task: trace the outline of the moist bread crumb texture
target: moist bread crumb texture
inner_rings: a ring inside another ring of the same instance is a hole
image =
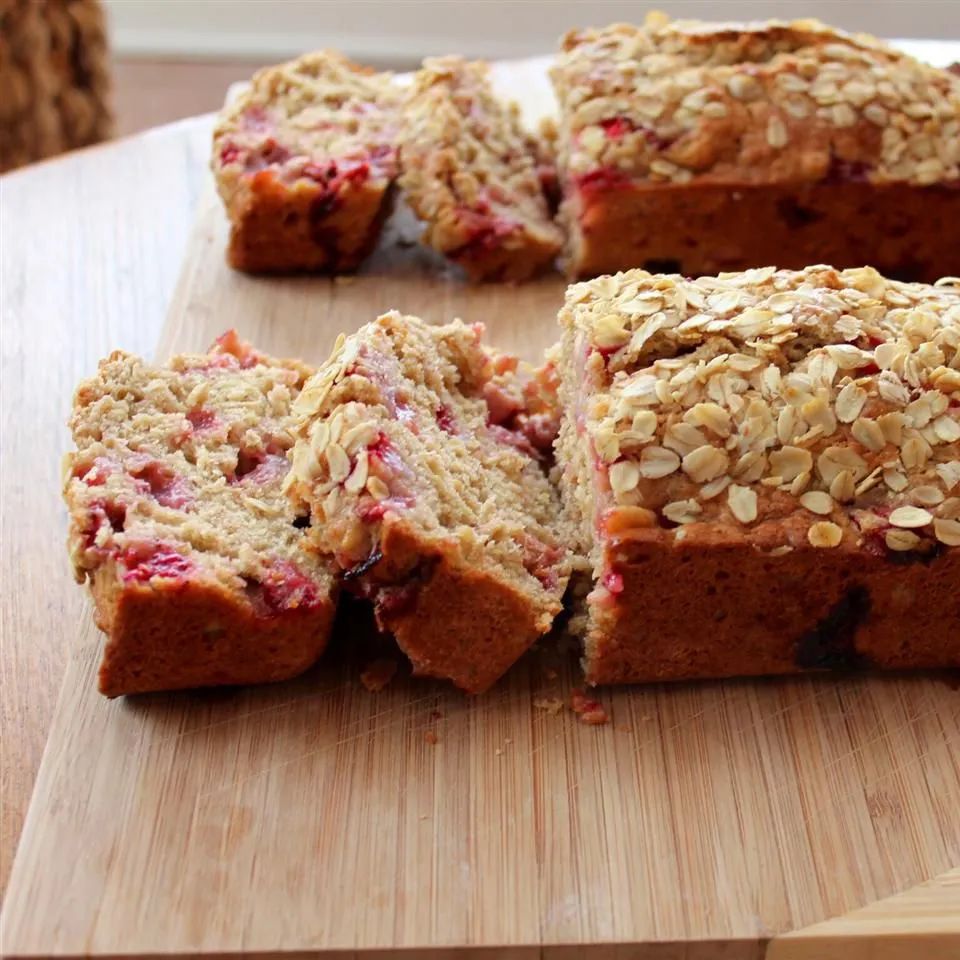
[[[403,106],[400,183],[410,206],[425,225],[424,242],[462,266],[471,280],[525,280],[551,265],[562,244],[562,235],[551,217],[544,188],[551,189],[553,173],[546,144],[542,145],[523,129],[516,103],[500,103],[491,90],[488,65],[455,57],[428,59],[416,74]]]
[[[398,172],[397,155],[398,93],[389,74],[379,74],[356,64],[336,51],[320,51],[256,73],[250,87],[220,113],[214,132],[212,169],[232,226],[227,260],[236,268],[254,272],[346,272],[356,268],[373,247],[389,209],[390,191]]]
[[[934,286],[893,282],[869,268],[841,271],[819,266],[796,272],[767,268],[694,280],[632,271],[571,286],[560,319],[564,329],[561,402],[565,412],[557,449],[565,507],[580,551],[590,556],[594,584],[588,598],[584,666],[592,683],[778,672],[869,663],[889,667],[960,665],[960,332],[960,280],[951,277]]]
[[[558,495],[546,476],[543,447],[549,447],[556,421],[555,404],[550,404],[551,365],[536,371],[482,347],[481,328],[456,322],[437,328],[392,312],[338,342],[331,356],[307,384],[294,406],[297,438],[286,487],[296,510],[310,510],[312,521],[308,536],[313,549],[341,569],[344,586],[372,599],[380,626],[392,632],[418,673],[449,678],[466,691],[479,692],[490,686],[549,627],[559,611],[569,573],[569,558],[560,526]]]
[[[813,20],[735,24],[674,21],[655,13],[640,27],[623,24],[569,33],[551,73],[560,106],[558,169],[565,197],[560,216],[568,236],[567,264],[573,274],[588,275],[630,267],[695,274],[750,267],[769,260],[773,249],[781,266],[798,267],[825,261],[844,267],[863,263],[929,281],[956,270],[960,227],[960,76],[923,64],[871,37],[844,33]]]
[[[288,468],[287,451],[293,444],[291,406],[310,370],[299,362],[274,360],[252,349],[230,332],[207,354],[177,356],[161,368],[119,350],[101,363],[97,375],[79,386],[70,423],[76,449],[64,459],[64,493],[70,516],[68,548],[78,582],[87,581],[92,589],[98,625],[109,635],[99,675],[101,691],[110,696],[154,690],[279,680],[302,672],[317,659],[325,646],[333,611],[333,579],[325,563],[304,549],[304,519],[297,517],[280,487]]]

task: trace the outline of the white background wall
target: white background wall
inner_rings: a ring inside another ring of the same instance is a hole
[[[851,30],[865,30],[881,36],[960,39],[960,0],[654,0],[653,4],[628,0],[105,0],[111,19],[114,48],[118,53],[189,57],[242,57],[280,59],[322,46],[332,46],[371,63],[405,67],[427,54],[454,52],[477,57],[508,57],[553,51],[560,34],[571,27],[603,24],[619,20],[640,22],[648,9],[660,7],[676,17],[692,16],[707,19],[745,19],[815,17]]]

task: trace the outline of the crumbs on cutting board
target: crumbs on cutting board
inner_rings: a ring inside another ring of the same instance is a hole
[[[609,723],[609,716],[601,703],[597,700],[587,696],[583,690],[577,688],[571,692],[569,704],[558,696],[533,698],[533,706],[537,709],[547,713],[552,716],[558,716],[567,705],[578,717],[582,723],[593,725],[601,725]]]
[[[392,680],[398,668],[398,664],[396,660],[385,658],[381,658],[373,661],[361,672],[360,677],[361,682],[366,689],[371,692],[378,692],[385,688]]]
[[[536,709],[544,711],[554,716],[558,714],[563,710],[565,705],[563,700],[558,697],[541,697],[533,699],[533,705]]]
[[[587,696],[582,689],[575,689],[571,695],[570,707],[579,717],[581,722],[592,725],[601,725],[609,722],[609,717],[605,709],[600,702]]]

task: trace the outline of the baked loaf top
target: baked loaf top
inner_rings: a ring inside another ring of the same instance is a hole
[[[889,281],[870,268],[841,271],[816,265],[795,273],[767,268],[692,280],[635,270],[570,286],[560,317],[581,384],[568,417],[580,416],[594,453],[609,527],[658,527],[680,539],[687,524],[709,524],[738,541],[745,535],[781,552],[807,542],[816,547],[863,547],[881,551],[930,553],[960,544],[960,278],[947,278],[934,286]],[[592,515],[590,503],[579,506],[583,523]],[[577,490],[580,500],[590,500],[590,490]]]
[[[222,111],[215,126],[212,164],[222,196],[227,204],[243,178],[268,168],[282,181],[291,185],[302,179],[328,187],[333,193],[346,183],[360,184],[369,180],[392,180],[397,174],[397,135],[399,91],[393,84],[391,76],[355,64],[339,52],[328,50],[308,54],[291,62],[257,71],[248,89]]]
[[[472,566],[532,594],[555,615],[565,580],[566,552],[557,526],[559,503],[541,465],[535,443],[551,440],[552,414],[542,411],[526,417],[519,394],[506,386],[522,375],[509,372],[515,361],[490,353],[480,344],[481,327],[455,322],[437,327],[392,312],[338,342],[329,360],[307,384],[294,406],[297,441],[286,486],[295,504],[312,510],[311,540],[324,553],[333,557],[349,576],[377,575],[377,549],[387,526],[403,524],[426,549],[442,550],[457,566]]]
[[[523,232],[532,233],[557,251],[563,241],[559,229],[551,220],[538,166],[547,152],[535,149],[535,142],[523,128],[516,103],[501,103],[491,91],[488,64],[452,56],[426,59],[422,69],[415,74],[403,108],[401,184],[413,209],[427,224],[424,241],[451,256],[477,248],[524,243]]]
[[[757,22],[741,24],[670,20],[662,14],[650,14],[642,28],[623,24],[568,33],[552,76],[561,106],[561,168],[570,176],[640,177],[654,182],[683,183],[692,180],[755,183],[832,179],[925,184],[960,181],[960,76],[925,65],[871,37],[844,33],[814,20]]]
[[[262,617],[329,604],[332,578],[325,564],[303,550],[304,532],[280,487],[288,469],[287,450],[293,445],[291,405],[311,370],[297,361],[276,361],[250,348],[230,332],[208,354],[176,356],[162,368],[118,350],[101,363],[97,375],[79,386],[70,423],[77,449],[64,460],[64,490],[70,513],[69,551],[78,581],[92,576],[103,567],[111,566],[123,584],[146,584],[154,578],[203,581],[230,591]]]

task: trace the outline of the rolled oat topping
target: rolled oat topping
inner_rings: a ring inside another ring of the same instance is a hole
[[[841,271],[819,265],[797,272],[767,268],[692,280],[636,270],[570,286],[561,320],[575,338],[574,353],[582,358],[586,388],[581,430],[588,435],[611,509],[651,510],[662,527],[710,522],[742,528],[800,516],[800,536],[815,546],[836,546],[845,540],[902,551],[956,544],[960,496],[960,282],[950,277],[935,286],[891,282],[870,268]],[[782,524],[786,536],[797,537],[793,524]]]
[[[828,179],[908,182],[922,185],[960,179],[960,76],[923,64],[871,37],[844,33],[814,20],[754,22],[741,24],[670,20],[662,14],[651,14],[642,27],[621,24],[569,33],[552,76],[562,109],[560,165],[569,179],[605,177],[605,185],[630,177],[677,184],[695,179],[759,182]]]

